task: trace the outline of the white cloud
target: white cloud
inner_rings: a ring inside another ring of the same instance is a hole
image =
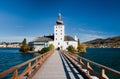
[[[79,37],[82,43],[83,42],[84,42],[92,40],[98,38],[104,38],[106,37],[94,34],[86,34],[82,33],[82,35],[81,33]]]
[[[92,40],[99,38],[105,38],[113,36],[113,34],[108,32],[104,32],[95,30],[80,28],[76,28],[78,29],[74,29],[74,34],[78,36],[78,38],[82,41],[80,42],[84,42]]]

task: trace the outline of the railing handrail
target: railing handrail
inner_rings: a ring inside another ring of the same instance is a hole
[[[102,68],[106,70],[112,72],[110,73],[117,74],[119,76],[120,76],[120,72],[116,70],[103,65],[97,63],[87,59],[80,56],[76,54],[74,55],[80,58],[84,60],[82,61],[86,61],[100,68]]]
[[[103,65],[97,63],[82,57],[77,54],[73,54],[69,52],[65,51],[60,51],[69,58],[71,62],[72,62],[78,67],[79,67],[80,70],[86,68],[84,69],[88,70],[83,72],[87,73],[85,74],[89,76],[91,72],[92,74],[93,72],[94,76],[96,76],[101,79],[109,79],[107,75],[106,76],[105,71],[107,71],[115,75],[120,77],[120,72],[116,70]],[[94,70],[93,69],[90,65],[93,65],[101,69],[101,73],[99,72],[97,72]],[[77,61],[77,65],[76,63]]]
[[[41,54],[29,60],[27,60],[27,61],[17,65],[11,68],[9,68],[9,69],[4,71],[0,73],[0,78],[1,78],[7,75],[8,74],[9,74],[15,71],[15,70],[20,68],[26,65],[27,65],[32,62],[39,59],[39,58],[46,57],[44,56],[51,52],[52,51],[48,51],[50,52],[47,52],[43,54]]]
[[[40,55],[36,57],[28,60],[27,61],[17,65],[12,67],[13,68],[9,68],[9,69],[4,71],[0,73],[0,76],[3,74],[7,73],[8,74],[15,70],[15,69],[19,69],[19,68],[24,66],[28,64],[28,63],[33,61],[42,56]]]

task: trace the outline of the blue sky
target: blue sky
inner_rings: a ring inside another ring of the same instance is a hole
[[[105,38],[112,37],[120,35],[120,0],[0,0],[0,42],[5,41],[11,42],[16,41],[21,42],[25,37],[29,41],[35,38],[35,37],[52,34],[53,33],[53,29],[55,22],[56,22],[58,13],[61,12],[63,21],[64,21],[65,27],[65,33],[74,37],[74,35],[77,35],[82,42],[98,38]]]

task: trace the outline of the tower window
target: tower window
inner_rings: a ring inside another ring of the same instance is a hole
[[[62,41],[62,38],[61,39]]]
[[[67,46],[69,43],[70,42],[67,42]]]
[[[62,33],[61,34],[62,36]]]
[[[57,31],[57,30],[56,29],[56,31]]]
[[[61,31],[62,31],[62,30],[61,29]]]
[[[57,44],[60,45],[60,43]]]
[[[57,33],[56,34],[57,36]]]
[[[56,39],[57,41],[57,38]]]

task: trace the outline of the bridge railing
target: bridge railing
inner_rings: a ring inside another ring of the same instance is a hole
[[[108,79],[110,78],[106,75],[106,71],[119,77],[120,79],[120,72],[105,66],[94,62],[80,56],[76,54],[72,54],[68,52],[64,51],[60,51],[71,61],[82,71],[84,71],[87,76],[91,76],[91,74],[99,78],[100,79]],[[92,66],[94,66],[100,69],[101,72],[98,72],[93,69]]]
[[[0,74],[0,79],[10,74],[10,73],[14,73],[13,74],[11,78],[12,79],[23,79],[24,76],[27,75],[27,79],[31,78],[42,65],[45,61],[54,51],[55,50],[51,50],[51,51],[45,53],[38,56],[23,63],[13,67],[14,68],[11,68],[1,73]],[[23,72],[19,74],[19,69],[25,66],[26,65],[27,65],[23,71],[21,71]]]

